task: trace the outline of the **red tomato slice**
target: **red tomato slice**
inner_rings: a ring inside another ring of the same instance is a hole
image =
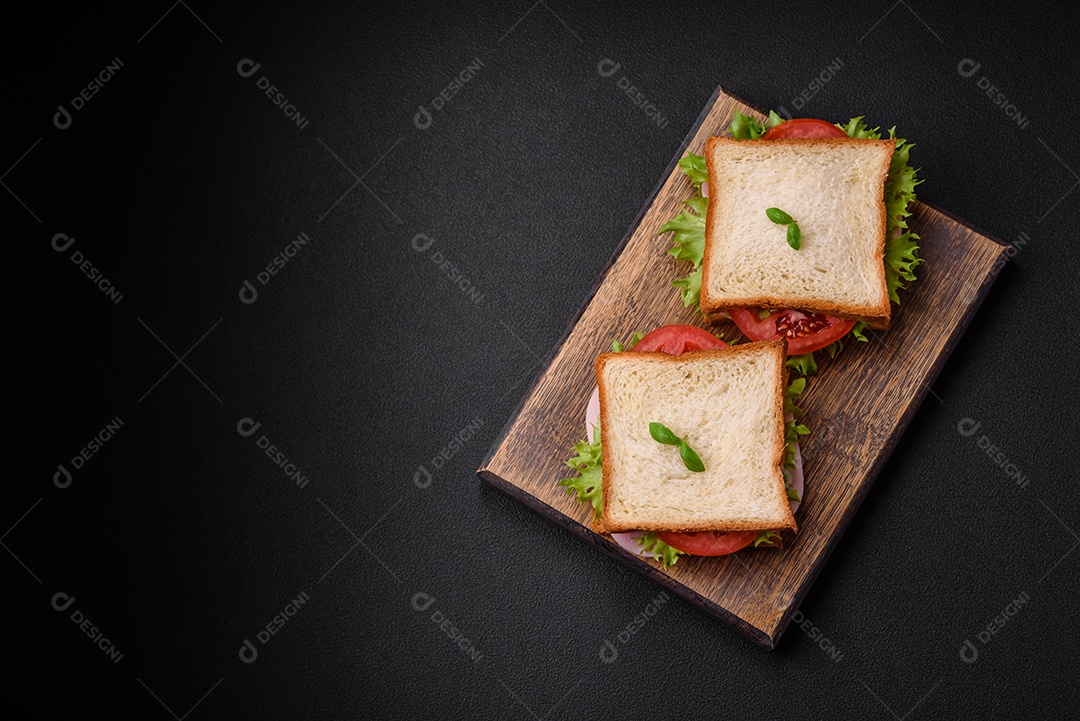
[[[767,318],[761,319],[762,311],[757,308],[740,308],[727,311],[742,333],[752,341],[772,340],[783,337],[787,340],[787,351],[789,355],[798,355],[820,349],[841,338],[855,325],[854,321],[808,312],[789,309],[770,312]]]
[[[710,333],[698,327],[686,325],[668,325],[656,329],[643,337],[631,350],[636,351],[655,351],[663,352],[676,356],[680,355],[684,352],[708,349],[727,348],[726,343]]]
[[[691,555],[702,556],[720,556],[735,552],[751,544],[760,533],[757,531],[735,531],[731,532],[698,532],[690,533],[660,532],[656,534],[660,540],[676,549]]]
[[[799,118],[786,121],[769,129],[759,138],[764,140],[787,138],[817,138],[848,137],[846,133],[836,126],[823,120],[807,118]]]

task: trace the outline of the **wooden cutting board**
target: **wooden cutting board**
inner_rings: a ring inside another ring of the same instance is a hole
[[[657,237],[657,229],[681,210],[680,202],[693,196],[693,188],[675,164],[688,150],[702,155],[706,137],[725,133],[735,110],[760,118],[763,114],[718,88],[602,275],[592,295],[550,357],[550,363],[531,388],[478,472],[484,481],[708,613],[723,620],[759,645],[774,647],[913,416],[984,297],[1003,262],[1005,246],[926,204],[918,203],[909,224],[920,236],[922,264],[917,269],[918,279],[901,292],[902,306],[893,308],[893,327],[863,343],[849,342],[836,359],[819,362],[819,372],[809,380],[802,404],[811,434],[802,440],[806,479],[804,500],[797,514],[798,536],[786,532],[784,549],[748,549],[722,558],[681,557],[671,570],[622,550],[609,536],[594,533],[589,526],[591,507],[576,502],[557,481],[570,474],[565,464],[574,442],[584,437],[585,406],[595,385],[594,360],[612,341],[674,322],[705,326],[701,317],[684,308],[671,282],[689,269],[667,254],[670,239]],[[740,336],[732,323],[713,325],[730,339]]]

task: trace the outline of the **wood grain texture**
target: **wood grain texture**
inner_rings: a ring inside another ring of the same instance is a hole
[[[1005,247],[925,204],[916,204],[910,227],[921,236],[922,265],[893,312],[892,328],[884,333],[869,333],[870,343],[851,343],[833,360],[821,361],[818,374],[809,380],[802,402],[811,434],[802,440],[806,478],[805,498],[796,516],[801,531],[796,535],[786,531],[784,549],[749,549],[721,558],[682,557],[671,570],[625,552],[609,538],[590,530],[591,508],[574,500],[557,482],[569,472],[564,464],[573,442],[583,437],[586,402],[595,385],[594,362],[598,354],[609,349],[611,340],[671,323],[704,324],[702,318],[685,309],[670,282],[689,268],[666,253],[671,241],[657,237],[657,229],[680,210],[682,200],[692,197],[692,187],[674,163],[688,150],[701,154],[707,137],[725,132],[735,110],[761,117],[760,113],[719,88],[627,236],[586,304],[478,472],[483,480],[546,517],[769,649],[775,645],[914,414],[997,274]],[[712,327],[732,339],[740,334],[727,322]]]

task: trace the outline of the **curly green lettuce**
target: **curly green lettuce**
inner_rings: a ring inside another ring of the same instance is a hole
[[[673,218],[660,228],[659,234],[672,232],[673,246],[668,251],[677,261],[690,261],[694,269],[686,277],[673,281],[672,285],[680,289],[684,307],[699,308],[702,277],[701,263],[703,258],[705,239],[705,215],[708,204],[708,198],[700,195],[701,181],[695,181],[696,177],[704,176],[704,158],[691,153],[680,162],[680,167],[694,183],[698,195],[691,199],[683,202],[687,209]],[[682,161],[690,161],[685,166]],[[700,169],[696,166],[700,161]]]
[[[886,215],[886,242],[884,258],[888,294],[893,303],[900,305],[899,291],[905,287],[905,283],[915,280],[915,268],[922,262],[918,255],[918,235],[908,229],[907,219],[911,216],[910,206],[916,196],[914,187],[923,181],[917,178],[917,169],[910,166],[910,150],[915,145],[902,138],[897,138],[894,126],[887,134],[896,144],[884,188]],[[709,199],[701,195],[701,185],[709,179],[704,157],[689,153],[677,163],[694,186],[695,196],[683,204],[688,208],[660,228],[658,235],[673,231],[673,245],[669,252],[677,260],[690,262],[693,268],[687,275],[672,282],[680,291],[684,306],[700,309],[700,296],[706,217]],[[759,121],[736,110],[729,128],[732,137],[741,140],[757,140],[770,128],[785,121],[773,110],[768,117]],[[882,139],[880,128],[869,128],[861,115],[836,126],[853,138]],[[786,365],[801,375],[811,375],[818,370],[812,352],[789,358]],[[857,322],[849,333],[858,341],[867,342],[865,322]],[[823,349],[832,359],[843,346],[840,340]]]
[[[602,458],[600,425],[596,424],[593,431],[593,442],[589,443],[587,439],[574,443],[573,448],[576,455],[565,461],[565,465],[579,472],[579,476],[563,478],[559,481],[559,485],[567,488],[567,493],[576,493],[576,500],[583,503],[587,502],[591,504],[595,519],[599,519],[602,509]]]
[[[780,124],[785,120],[774,111],[770,111],[768,117],[760,122],[736,110],[729,128],[729,132],[734,139],[741,140],[757,140],[770,128]]]

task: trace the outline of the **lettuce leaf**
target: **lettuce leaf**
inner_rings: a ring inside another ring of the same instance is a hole
[[[691,182],[699,191],[702,184],[707,181],[707,167],[704,157],[688,152],[687,156],[678,161],[678,165],[689,178]]]
[[[779,531],[771,530],[765,531],[759,534],[752,544],[755,548],[763,546],[782,548],[782,537]]]
[[[668,251],[677,261],[690,261],[695,269],[701,266],[703,258],[705,239],[705,216],[708,205],[708,198],[700,195],[683,203],[689,210],[683,212],[673,218],[660,228],[658,233],[662,234],[670,231],[674,232],[673,238],[674,246]]]
[[[671,285],[680,289],[680,293],[685,307],[693,306],[697,309],[700,309],[700,295],[703,271],[699,267],[684,278],[673,280]]]
[[[621,352],[624,350],[631,350],[644,336],[643,334],[635,332],[631,336],[630,340],[627,346],[624,346],[619,340],[615,339],[612,341],[611,348],[611,352]]]
[[[803,376],[814,375],[817,371],[817,365],[811,352],[806,353],[789,357],[786,362],[786,366]]]
[[[922,262],[918,255],[917,235],[909,231],[897,237],[891,237],[886,241],[885,258],[886,281],[891,301],[899,305],[900,301],[897,291],[905,287],[903,282],[915,280],[914,268]]]
[[[567,493],[576,493],[577,502],[589,502],[593,509],[594,519],[599,519],[602,508],[602,464],[601,435],[599,423],[594,426],[592,444],[586,439],[573,444],[573,448],[577,455],[565,461],[565,465],[579,472],[580,476],[563,478],[559,481],[559,485],[567,488]]]
[[[678,556],[685,555],[685,553],[661,541],[655,533],[651,532],[646,532],[637,539],[637,543],[642,547],[645,552],[651,554],[653,559],[662,562],[665,568],[671,567],[677,562]]]
[[[708,206],[709,198],[699,195],[683,203],[688,209],[675,217],[659,229],[658,235],[673,231],[673,245],[669,252],[677,261],[690,261],[693,269],[686,277],[677,279],[670,284],[679,289],[685,307],[692,307],[700,311],[700,293],[702,278],[701,264],[703,259],[705,239],[706,214]],[[687,157],[680,160],[679,166],[687,175],[700,193],[700,184],[707,178],[703,157],[688,152]]]
[[[756,121],[751,117],[743,114],[736,109],[729,128],[732,137],[739,140],[757,140],[770,128],[780,124],[785,120],[774,111],[770,111],[769,116],[763,121]]]

